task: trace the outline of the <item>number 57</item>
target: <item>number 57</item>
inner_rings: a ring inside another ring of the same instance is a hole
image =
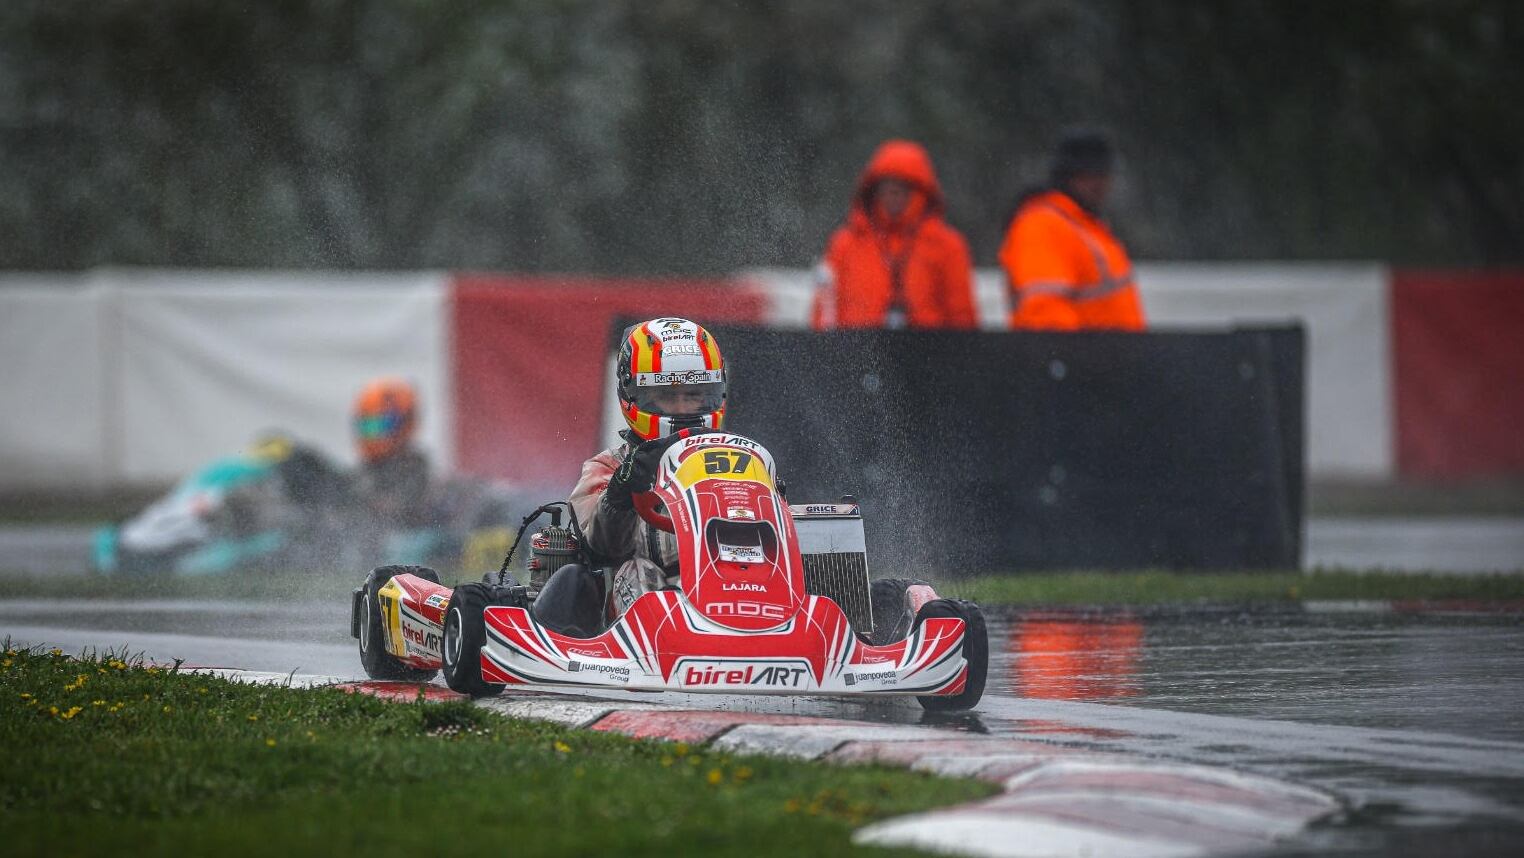
[[[738,451],[711,450],[704,453],[705,472],[709,474],[742,473],[746,470],[752,458],[751,454]]]

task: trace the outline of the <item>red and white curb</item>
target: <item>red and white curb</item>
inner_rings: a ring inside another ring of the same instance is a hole
[[[1224,855],[1268,849],[1344,809],[1338,799],[1322,790],[1240,771],[1082,750],[1036,741],[961,733],[915,725],[892,725],[781,714],[684,709],[670,704],[569,697],[550,693],[524,692],[476,701],[479,705],[509,716],[646,738],[688,742],[735,753],[752,753],[847,764],[873,763],[902,766],[939,775],[977,778],[1001,784],[1002,793],[981,801],[883,821],[859,829],[853,841],[864,845],[903,846],[968,856],[1122,856],[1128,858]],[[235,680],[310,686],[325,685],[400,701],[460,699],[441,686],[406,683],[337,681],[332,678],[242,671],[214,671]]]

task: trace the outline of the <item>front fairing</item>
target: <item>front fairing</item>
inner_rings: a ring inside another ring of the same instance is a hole
[[[777,491],[772,456],[759,444],[741,436],[725,433],[710,433],[683,439],[669,448],[658,469],[654,488],[671,518],[681,566],[681,588],[689,604],[704,617],[727,628],[759,632],[777,627],[798,613],[807,594],[793,522],[787,506]]]

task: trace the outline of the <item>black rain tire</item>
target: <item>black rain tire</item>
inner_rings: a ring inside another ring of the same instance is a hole
[[[927,582],[917,579],[890,578],[874,580],[870,584],[870,594],[873,616],[873,631],[867,643],[876,646],[884,646],[902,639],[911,632],[913,619],[908,610],[905,597],[909,587],[918,585],[930,586]]]
[[[486,682],[482,679],[480,653],[486,639],[484,610],[493,603],[493,590],[485,584],[468,583],[456,587],[446,608],[444,634],[442,646],[445,679],[448,687],[457,692],[475,697],[495,696],[503,692],[505,685]]]
[[[389,653],[385,647],[380,608],[377,593],[392,578],[402,574],[412,574],[439,584],[438,573],[428,567],[391,565],[374,568],[368,575],[362,588],[359,623],[359,649],[362,666],[369,677],[378,680],[418,682],[428,682],[437,674],[437,670],[411,667]]]
[[[989,650],[987,629],[982,613],[976,604],[968,600],[936,599],[924,605],[915,618],[916,629],[927,619],[935,617],[951,617],[965,620],[966,630],[962,651],[969,667],[964,691],[954,696],[920,696],[916,698],[927,712],[944,712],[968,710],[976,706],[982,696],[986,683]]]

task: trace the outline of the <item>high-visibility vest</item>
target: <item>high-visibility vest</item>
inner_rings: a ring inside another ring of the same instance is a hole
[[[1061,191],[1047,191],[1025,202],[1013,220],[999,254],[1007,276],[1012,298],[1011,327],[1021,329],[1079,330],[1090,329],[1143,330],[1145,322],[1131,263],[1123,246],[1100,219],[1096,218]]]

